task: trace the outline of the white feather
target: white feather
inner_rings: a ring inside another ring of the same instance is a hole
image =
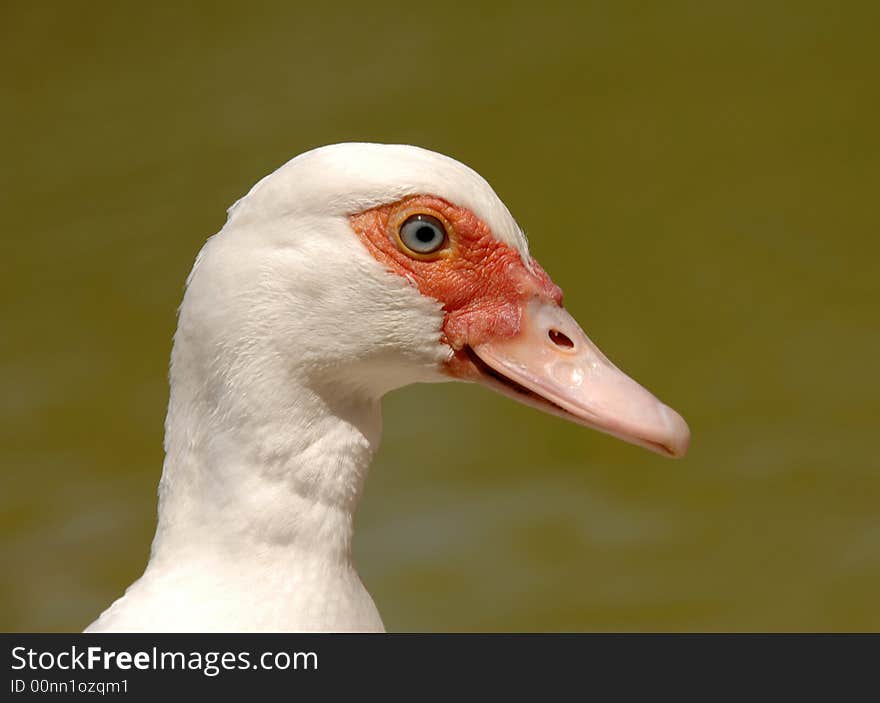
[[[321,147],[297,156],[258,182],[245,197],[236,202],[229,210],[231,220],[266,220],[294,214],[350,215],[415,194],[431,194],[471,210],[490,227],[494,237],[519,251],[525,261],[529,262],[528,245],[524,234],[504,204],[485,180],[476,171],[447,156],[414,146],[370,143],[343,143]]]
[[[499,238],[528,258],[525,238],[505,207],[481,176],[450,158],[408,145],[339,144],[304,153],[265,178],[231,208],[226,226],[205,244],[188,279],[172,353],[163,475],[160,483],[158,524],[146,573],[91,625],[88,631],[380,630],[383,623],[352,565],[352,519],[370,462],[381,434],[380,397],[389,390],[412,382],[445,380],[438,369],[452,351],[440,342],[442,311],[438,302],[422,296],[410,281],[386,271],[368,252],[349,227],[348,215],[416,193],[433,194],[474,210]]]

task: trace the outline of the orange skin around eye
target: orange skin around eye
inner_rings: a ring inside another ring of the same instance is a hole
[[[449,365],[469,364],[463,349],[494,338],[515,336],[520,329],[522,308],[530,298],[539,297],[561,304],[562,292],[533,258],[528,269],[518,251],[494,238],[488,226],[469,210],[430,195],[417,195],[351,216],[351,225],[375,258],[392,271],[413,281],[422,294],[438,300],[445,311],[441,340],[457,352]],[[440,251],[427,256],[408,253],[400,242],[397,229],[409,217],[416,214],[429,214],[447,224],[448,241]]]

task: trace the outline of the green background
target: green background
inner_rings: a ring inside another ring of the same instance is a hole
[[[384,438],[357,521],[356,554],[363,578],[391,630],[880,630],[880,469],[878,459],[880,105],[877,2],[439,3],[205,3],[174,7],[140,3],[4,3],[0,10],[3,113],[0,375],[0,629],[80,630],[142,573],[154,527],[170,345],[184,279],[203,241],[223,225],[226,207],[261,177],[304,149],[351,139],[414,143],[450,154],[476,168],[491,182],[530,236],[533,253],[565,291],[567,306],[612,360],[684,415],[693,431],[692,452],[680,463],[667,460],[464,384],[410,387],[386,398]]]

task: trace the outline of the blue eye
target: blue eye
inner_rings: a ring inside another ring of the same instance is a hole
[[[424,214],[417,214],[406,219],[399,229],[400,240],[406,248],[417,254],[431,254],[442,248],[446,242],[447,236],[444,224],[438,219],[432,216]]]

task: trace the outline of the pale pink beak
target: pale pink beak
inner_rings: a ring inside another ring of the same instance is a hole
[[[534,298],[523,307],[520,331],[513,337],[487,341],[470,348],[471,360],[480,372],[476,380],[524,403],[670,457],[681,457],[687,452],[691,433],[683,418],[614,366],[591,341],[572,317],[555,302]]]

